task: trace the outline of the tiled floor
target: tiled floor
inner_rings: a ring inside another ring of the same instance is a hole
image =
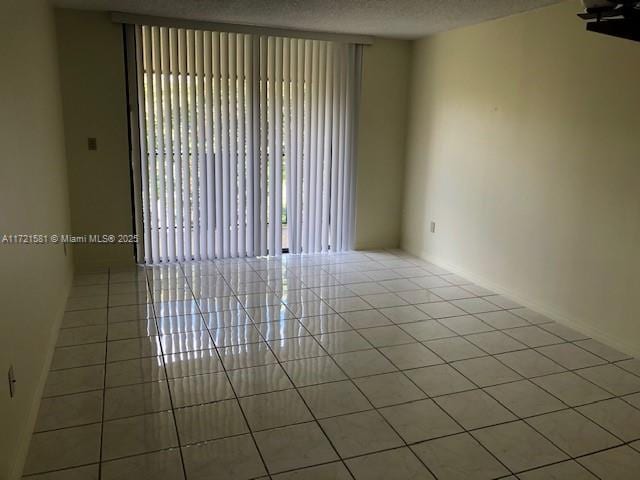
[[[77,276],[69,301],[24,473],[30,479],[154,479],[432,479],[638,479],[640,470],[640,362],[424,261],[394,251],[205,262]]]

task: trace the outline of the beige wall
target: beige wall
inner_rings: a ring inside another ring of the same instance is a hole
[[[411,42],[396,40],[376,39],[373,45],[364,47],[363,60],[362,93],[360,107],[357,160],[356,241],[356,249],[397,247],[400,243],[402,195],[404,172],[404,148],[406,133],[406,125],[411,48]]]
[[[439,35],[417,42],[414,49],[403,230],[403,244],[408,250],[441,263],[520,300],[628,352],[640,355],[640,251],[640,163],[638,135],[640,124],[640,44],[585,32],[583,22],[575,17],[580,2],[572,2]],[[437,221],[437,233],[429,233],[429,221]]]
[[[10,0],[0,5],[0,57],[3,63],[0,84],[0,234],[60,233],[69,231],[69,213],[67,189],[67,176],[53,13],[44,0]],[[64,255],[63,245],[0,245],[0,479],[18,478],[34,422],[45,377],[71,280],[71,258]],[[14,365],[18,383],[15,397],[10,400],[6,375],[10,364]]]
[[[68,156],[72,230],[77,234],[111,234],[130,233],[132,230],[128,135],[124,56],[122,27],[111,22],[108,13],[70,10],[56,10],[56,21],[58,33],[60,70],[63,98],[67,156]],[[76,270],[90,270],[107,265],[132,264],[133,252],[131,245],[93,245],[77,244],[73,247]],[[88,151],[87,137],[97,137],[98,151]]]

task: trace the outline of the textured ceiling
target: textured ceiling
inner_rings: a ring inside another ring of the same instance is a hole
[[[416,38],[429,34],[505,16],[556,3],[559,0],[225,0],[51,0],[57,7],[112,11],[201,20],[331,32],[361,34],[400,38]]]

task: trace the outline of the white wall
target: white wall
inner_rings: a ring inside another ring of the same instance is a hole
[[[411,57],[411,42],[376,38],[373,45],[364,47],[362,81],[357,151],[356,248],[363,249],[399,247],[400,242],[402,201],[409,74]]]
[[[53,13],[44,0],[10,0],[0,5],[0,56],[2,67],[0,85],[0,234],[65,233],[70,232],[67,187],[67,176]],[[71,280],[71,257],[65,257],[62,245],[14,245],[0,244],[0,479],[19,478],[33,426],[45,377]],[[18,382],[16,395],[12,400],[9,396],[7,374],[10,363],[14,365]]]
[[[573,1],[535,11],[438,35],[417,42],[414,47],[403,230],[403,245],[410,251],[449,266],[632,354],[640,355],[640,149],[640,44],[586,32],[584,23],[575,16],[581,3]],[[437,222],[436,234],[428,233],[431,219]]]
[[[59,9],[55,14],[57,28],[67,156],[68,162],[72,229],[75,234],[126,234],[132,232],[132,219],[124,51],[122,25],[112,23],[108,13]],[[88,271],[109,266],[130,265],[134,263],[132,244],[77,244],[73,246],[75,264],[77,271]],[[88,137],[96,137],[98,148],[95,152],[87,150]]]

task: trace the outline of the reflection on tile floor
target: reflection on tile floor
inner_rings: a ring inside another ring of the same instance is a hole
[[[398,251],[384,251],[198,262],[76,276],[68,303],[24,471],[25,478],[40,479],[293,479],[495,479],[636,479],[640,470],[640,362],[434,265]]]

